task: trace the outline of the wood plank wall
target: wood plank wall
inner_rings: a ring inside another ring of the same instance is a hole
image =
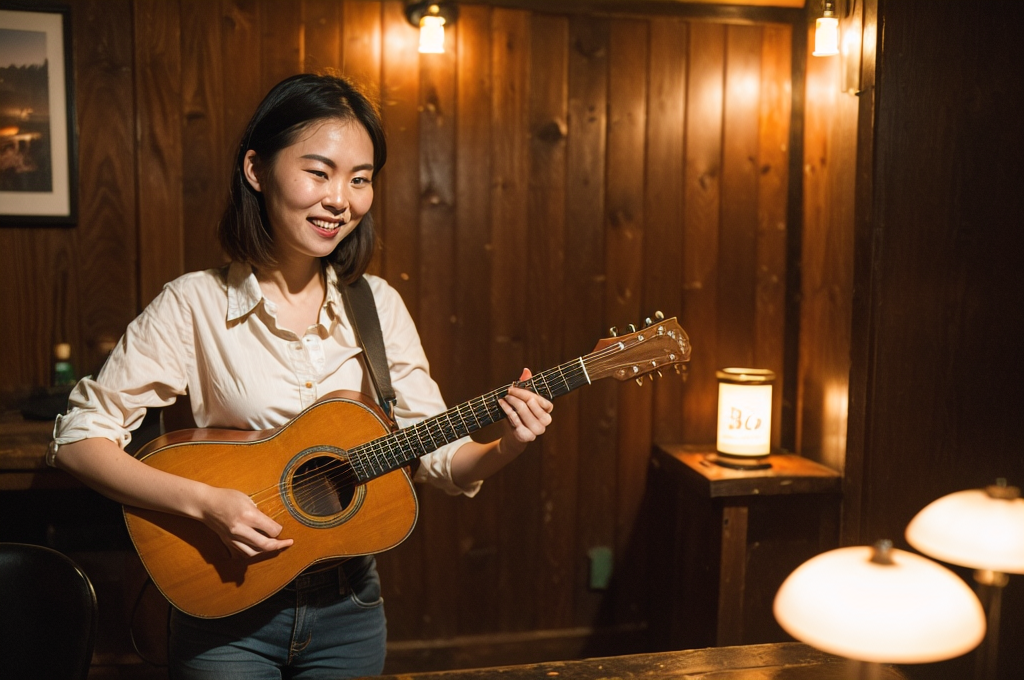
[[[452,404],[515,378],[525,365],[540,370],[589,351],[609,327],[638,323],[656,310],[679,316],[695,347],[687,382],[671,374],[653,384],[599,382],[558,402],[552,432],[470,501],[424,490],[422,522],[410,540],[381,559],[392,640],[434,639],[473,634],[642,624],[646,590],[643,564],[655,539],[641,512],[651,441],[713,443],[717,392],[714,371],[724,365],[758,365],[783,373],[786,298],[792,31],[789,25],[658,16],[609,17],[464,5],[444,56],[421,55],[398,0],[76,0],[71,3],[81,156],[80,221],[74,229],[25,228],[0,230],[0,281],[4,290],[0,390],[14,394],[46,382],[52,343],[70,341],[81,373],[97,370],[106,349],[167,279],[223,260],[214,238],[232,152],[250,111],[273,83],[292,73],[331,68],[358,80],[380,99],[391,148],[373,208],[384,244],[372,267],[400,291],[418,324],[436,378]],[[616,567],[610,592],[588,589],[588,550],[611,547]]]

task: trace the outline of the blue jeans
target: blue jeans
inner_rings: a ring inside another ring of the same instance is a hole
[[[280,680],[284,678],[310,680],[350,678],[381,674],[385,658],[386,624],[375,560],[371,557],[349,559],[341,568],[297,578],[295,582],[268,599],[238,614],[218,619],[199,619],[172,609],[169,645],[171,680]]]

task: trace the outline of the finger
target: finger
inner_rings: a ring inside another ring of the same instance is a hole
[[[545,411],[549,413],[553,410],[553,403],[541,396],[531,391],[516,387],[509,388],[509,395],[526,403],[534,402],[540,406]]]
[[[505,397],[498,400],[500,406],[506,414],[508,422],[515,428],[522,427],[522,420],[516,408]]]

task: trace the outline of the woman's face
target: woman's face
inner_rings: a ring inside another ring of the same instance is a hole
[[[372,182],[374,151],[371,140],[363,126],[354,120],[330,119],[313,123],[299,134],[295,142],[281,150],[270,164],[263,163],[251,149],[245,157],[245,175],[254,189],[263,194],[274,241],[275,255],[281,263],[296,256],[321,257],[329,255],[347,235],[353,231],[371,207],[373,196]]]

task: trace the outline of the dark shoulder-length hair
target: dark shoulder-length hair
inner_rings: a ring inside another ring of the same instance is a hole
[[[260,268],[274,265],[273,236],[262,194],[254,190],[244,176],[245,155],[251,148],[262,162],[272,164],[278,153],[296,141],[298,135],[313,123],[332,119],[353,120],[362,125],[371,139],[374,151],[374,178],[386,162],[386,142],[378,109],[363,92],[345,78],[324,74],[301,74],[285,79],[272,88],[255,111],[244,133],[234,162],[228,203],[219,225],[219,241],[230,258]],[[367,213],[353,233],[349,234],[325,260],[337,268],[340,283],[349,284],[363,275],[373,255],[376,239],[371,214]]]

